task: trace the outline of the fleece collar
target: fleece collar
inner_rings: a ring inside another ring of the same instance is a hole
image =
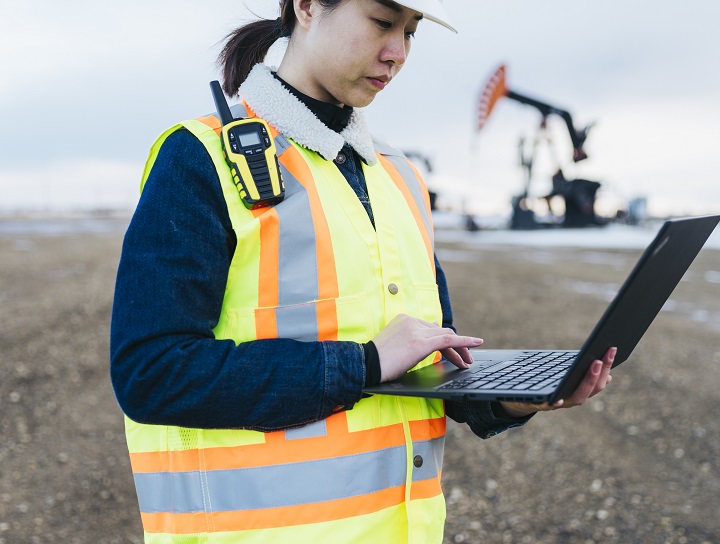
[[[296,97],[281,84],[272,74],[270,68],[262,64],[256,64],[239,89],[240,96],[257,115],[275,127],[278,131],[298,144],[318,153],[327,160],[334,160],[345,143],[349,144],[367,164],[374,165],[377,161],[375,149],[362,112],[355,108],[345,129],[340,134],[328,128]]]

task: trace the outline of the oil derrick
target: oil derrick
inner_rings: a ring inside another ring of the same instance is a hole
[[[572,145],[572,161],[576,163],[588,157],[583,147],[592,125],[579,129],[575,127],[571,114],[566,110],[509,89],[507,83],[505,66],[501,65],[495,72],[484,88],[479,99],[476,131],[480,131],[485,125],[494,107],[501,98],[506,98],[537,109],[541,115],[538,131],[529,154],[525,152],[525,139],[520,139],[520,163],[525,172],[525,185],[522,192],[512,197],[512,208],[511,229],[528,229],[537,228],[546,225],[538,223],[534,213],[528,205],[529,192],[535,155],[540,142],[545,141],[553,148],[553,142],[548,133],[547,121],[550,116],[558,116],[563,120],[568,131]],[[583,179],[567,180],[559,166],[552,179],[553,183],[552,191],[543,197],[548,203],[549,210],[551,198],[558,196],[565,200],[565,210],[561,226],[570,227],[581,227],[602,224],[594,210],[596,194],[601,185],[599,182]]]

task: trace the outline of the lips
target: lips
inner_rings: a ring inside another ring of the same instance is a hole
[[[381,90],[385,88],[389,82],[390,82],[391,78],[385,75],[381,76],[373,77],[368,77],[368,79],[372,85]]]

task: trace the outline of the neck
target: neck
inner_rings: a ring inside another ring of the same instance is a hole
[[[295,53],[296,49],[290,43],[281,63],[276,72],[279,77],[299,91],[308,96],[317,100],[341,107],[345,106],[326,91],[313,82],[308,75],[310,71],[304,69],[302,59],[298,53]]]

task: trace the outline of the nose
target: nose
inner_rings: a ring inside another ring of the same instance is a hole
[[[397,66],[402,66],[406,61],[409,50],[409,44],[404,33],[393,34],[381,51],[380,60],[385,63],[390,63]]]

